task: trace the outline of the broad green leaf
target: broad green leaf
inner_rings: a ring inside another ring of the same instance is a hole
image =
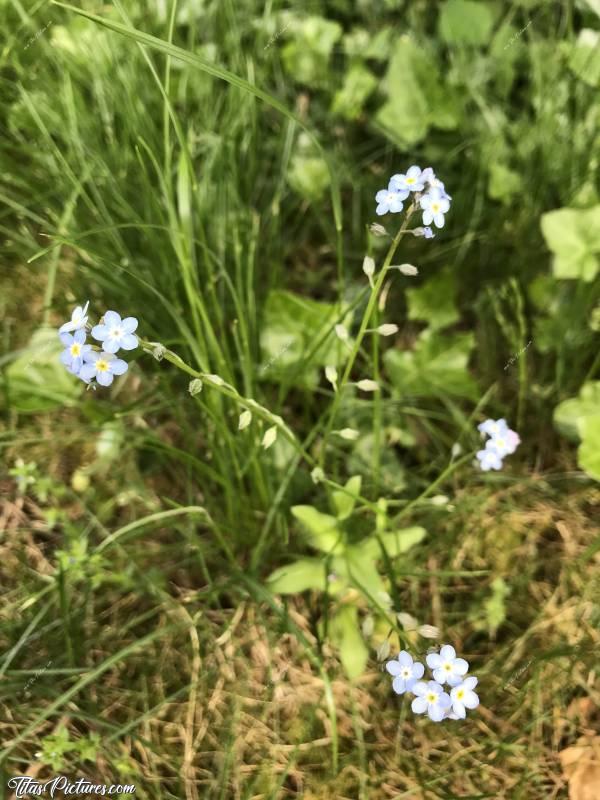
[[[583,424],[588,417],[594,417],[600,413],[600,381],[590,382],[583,384],[578,397],[565,400],[554,409],[554,423],[557,430],[572,441],[576,441],[582,438],[581,429]]]
[[[424,138],[430,125],[444,129],[452,129],[457,126],[460,115],[459,99],[452,88],[441,84],[441,77],[433,53],[426,51],[422,45],[415,43],[408,35],[403,35],[394,45],[385,81],[388,101],[377,113],[376,120],[383,128],[389,138],[401,145],[412,145]]]
[[[600,84],[600,33],[592,29],[584,28],[579,32],[577,40],[572,47],[569,62],[570,69],[580,78],[589,85],[597,88]]]
[[[600,410],[597,414],[585,417],[580,424],[580,430],[582,438],[582,442],[578,450],[578,458],[579,466],[591,477],[600,482]]]
[[[450,45],[484,45],[490,40],[493,24],[493,16],[491,11],[485,3],[472,0],[445,0],[440,13],[438,27],[440,37]]]
[[[412,547],[421,542],[426,535],[426,531],[423,527],[416,526],[384,533],[377,536],[373,536],[361,544],[361,548],[369,558],[383,558],[380,543],[381,542],[388,556],[394,558],[409,551]]]
[[[305,505],[293,506],[291,510],[295,518],[299,520],[308,536],[309,542],[312,546],[326,553],[340,553],[343,549],[343,538],[342,533],[338,526],[336,518],[330,515],[321,512],[311,506]]]
[[[301,559],[293,563],[276,569],[267,580],[267,586],[274,594],[293,594],[312,589],[324,590],[326,586],[325,563],[318,559]]]
[[[337,514],[337,519],[342,520],[347,519],[351,515],[355,505],[357,497],[360,493],[362,479],[359,474],[350,478],[345,485],[346,492],[336,491],[332,493],[333,502],[335,506]]]
[[[315,15],[295,20],[293,31],[294,38],[283,46],[281,53],[285,69],[294,81],[311,86],[326,86],[330,81],[329,57],[335,44],[340,38],[342,34],[342,29],[339,23]]]
[[[348,119],[354,119],[360,115],[366,101],[378,84],[377,78],[360,62],[352,66],[345,76],[343,86],[336,93],[333,100],[332,109],[333,114],[340,114]]]
[[[319,379],[319,367],[340,364],[345,353],[333,331],[333,327],[340,315],[335,305],[306,298],[287,291],[276,290],[269,293],[265,306],[260,340],[264,363],[259,370],[259,375],[280,380],[285,379],[298,386],[313,388]],[[310,363],[303,362],[311,355]],[[344,321],[349,325],[349,317]],[[322,344],[314,349],[322,339]]]
[[[474,338],[472,333],[441,334],[427,329],[421,333],[412,351],[389,350],[383,357],[391,380],[402,396],[437,396],[444,393],[476,399],[479,393],[477,386],[467,369],[469,355],[474,345]]]
[[[401,492],[406,486],[406,471],[394,447],[383,447],[380,452],[380,473],[379,477],[386,490],[394,494]],[[348,461],[348,470],[352,472],[364,472],[372,469],[375,437],[372,433],[367,433],[358,439]]]
[[[6,369],[6,381],[11,407],[22,412],[39,412],[62,406],[72,406],[81,394],[84,384],[66,370],[58,358],[64,349],[54,328],[42,327],[34,333],[29,343],[21,353]]]
[[[459,320],[459,316],[455,302],[456,284],[454,276],[450,269],[445,269],[430,279],[420,287],[406,290],[408,301],[409,319],[416,319],[426,321],[432,330],[436,330],[452,324]]]
[[[352,679],[358,678],[364,672],[368,659],[368,649],[361,634],[358,618],[358,609],[354,606],[344,604],[330,621],[330,633],[332,640],[339,650],[340,659],[348,677]]]
[[[360,544],[347,547],[345,553],[346,565],[348,572],[348,577],[353,585],[364,593],[367,598],[370,598],[380,604],[384,603],[385,587],[381,577],[378,572],[373,558],[369,558]]]
[[[578,209],[564,208],[544,213],[541,218],[541,227],[546,243],[554,255],[553,268],[555,277],[566,279],[581,279],[586,282],[592,282],[600,269],[600,204],[588,209]]]

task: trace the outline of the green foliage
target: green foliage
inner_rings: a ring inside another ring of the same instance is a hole
[[[477,46],[484,45],[489,41],[493,23],[493,15],[487,3],[470,0],[447,0],[442,4],[439,20],[439,31],[441,38],[451,45],[472,45]]]
[[[591,477],[600,482],[600,406],[597,414],[585,417],[580,424],[580,428],[582,440],[581,444],[578,450],[578,462],[582,469]]]
[[[267,580],[267,585],[274,594],[295,594],[311,589],[325,590],[327,580],[324,563],[317,559],[300,559],[291,564],[282,566],[274,571]]]
[[[335,491],[331,494],[336,511],[336,515],[339,520],[344,520],[350,517],[354,509],[358,495],[360,494],[362,479],[360,475],[355,475],[348,480],[345,485],[344,490]],[[294,513],[294,508],[291,512]]]
[[[3,383],[12,407],[22,412],[37,413],[63,406],[72,406],[81,395],[83,385],[67,372],[59,360],[59,356],[63,349],[55,329],[44,327],[34,332],[28,344],[6,369],[3,379]]]
[[[452,91],[444,92],[440,86],[440,73],[434,55],[404,34],[392,47],[392,54],[385,80],[388,101],[378,111],[376,119],[390,139],[403,148],[413,145],[423,139],[432,125],[447,131],[456,128],[460,118],[460,109],[458,97]]]
[[[375,530],[368,536],[357,540],[351,533],[351,517],[361,486],[360,476],[352,476],[343,489],[333,492],[332,501],[336,516],[325,514],[310,506],[296,506],[292,508],[293,515],[300,523],[308,545],[324,553],[323,559],[301,558],[289,565],[278,568],[268,578],[267,585],[273,593],[290,594],[314,589],[336,598],[340,601],[328,623],[331,640],[338,647],[342,663],[349,677],[354,678],[361,674],[366,664],[368,651],[363,639],[357,613],[359,605],[366,605],[372,609],[376,619],[390,619],[386,613],[390,600],[385,581],[378,569],[378,562],[385,561],[389,564],[421,542],[426,535],[425,529],[419,526],[391,531],[384,502],[380,503],[376,513]]]
[[[584,383],[578,397],[566,400],[557,406],[554,412],[554,424],[561,433],[574,441],[580,441],[578,452],[578,464],[591,477],[600,481],[600,381]]]
[[[579,33],[577,40],[570,48],[569,67],[576,75],[592,87],[596,87],[600,86],[600,32],[587,28],[583,28]]]
[[[71,739],[67,728],[61,725],[56,733],[44,737],[41,741],[42,750],[39,758],[42,763],[51,766],[54,772],[62,772],[69,760],[73,759],[80,763],[96,761],[100,744],[100,736],[93,733],[75,740]]]
[[[474,345],[473,333],[442,334],[426,328],[418,337],[413,350],[408,351],[390,350],[385,354],[384,360],[392,382],[401,397],[412,396],[432,397],[443,393],[475,399],[478,393],[477,385],[467,370],[469,357]]]
[[[337,646],[342,664],[349,678],[354,679],[363,674],[368,660],[368,649],[361,634],[358,619],[358,609],[351,605],[343,605],[335,614],[330,622],[331,641]]]
[[[581,440],[582,436],[582,427],[587,417],[593,417],[600,412],[600,381],[589,381],[582,386],[578,397],[565,400],[554,409],[554,424],[561,433],[573,441]]]
[[[342,547],[342,534],[335,517],[320,512],[311,506],[293,506],[291,512],[302,525],[308,537],[309,544],[325,553],[336,554]]]
[[[332,328],[338,319],[338,313],[334,305],[298,295],[291,292],[278,290],[270,293],[266,301],[260,339],[264,363],[260,373],[272,379],[286,379],[300,386],[314,387],[319,377],[319,366],[341,363],[342,353]]]
[[[377,78],[361,63],[353,64],[345,76],[343,85],[335,94],[332,106],[332,113],[341,115],[348,119],[353,119],[359,116],[367,100],[377,86]]]
[[[568,279],[580,279],[587,283],[593,281],[600,268],[600,205],[587,209],[577,209],[565,208],[545,213],[541,219],[542,231],[547,244],[554,254],[553,265],[554,274],[557,278]]]
[[[339,24],[315,15],[302,18],[298,17],[292,17],[290,32],[294,35],[293,40],[286,43],[282,49],[281,55],[287,72],[295,81],[312,86],[319,86],[328,82],[329,70],[329,60],[333,47],[342,35],[342,29]]]
[[[510,596],[511,590],[502,577],[498,576],[492,581],[491,588],[491,594],[483,599],[481,606],[478,603],[473,605],[470,612],[470,619],[475,628],[486,632],[494,639],[499,628],[506,619],[507,615],[507,598]]]
[[[408,318],[426,321],[431,331],[446,327],[457,322],[460,318],[455,299],[456,289],[456,280],[451,270],[447,267],[420,287],[406,290],[408,301]]]

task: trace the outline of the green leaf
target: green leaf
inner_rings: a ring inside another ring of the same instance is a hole
[[[385,81],[389,101],[376,114],[376,121],[393,141],[401,145],[412,145],[424,138],[431,125],[444,129],[453,129],[457,127],[460,116],[459,98],[451,87],[442,85],[440,73],[436,64],[434,55],[404,34],[394,45]]]
[[[582,438],[582,442],[578,450],[578,458],[579,466],[591,477],[600,482],[600,412],[594,415],[586,416],[580,424],[580,430]]]
[[[332,493],[333,502],[336,509],[338,520],[344,520],[351,516],[353,510],[356,502],[357,497],[360,493],[362,479],[359,474],[350,478],[345,485],[346,492],[336,491]]]
[[[306,298],[287,291],[276,290],[269,293],[265,306],[260,340],[264,363],[260,370],[260,375],[278,380],[286,380],[304,388],[314,388],[319,378],[318,367],[340,364],[346,350],[339,347],[339,343],[333,331],[333,327],[339,317],[339,311],[335,305]],[[315,343],[322,339],[322,344],[315,350]],[[312,354],[309,364],[302,362]],[[349,314],[344,323],[350,324]]]
[[[305,505],[293,506],[291,510],[295,518],[299,520],[308,536],[310,545],[323,552],[335,554],[343,551],[343,536],[335,517],[320,512],[312,506]]]
[[[72,406],[80,396],[83,388],[83,383],[69,373],[59,360],[60,353],[64,349],[54,328],[42,327],[34,333],[29,343],[17,358],[5,369],[11,408],[23,412],[39,412],[62,406]]]
[[[286,44],[282,49],[281,54],[285,69],[294,81],[315,87],[326,86],[330,81],[329,57],[334,46],[341,37],[343,28],[337,23],[316,15],[303,18],[296,18],[293,28],[294,39]]]
[[[381,534],[378,536],[372,536],[361,545],[361,549],[371,558],[382,558],[382,553],[380,543],[382,543],[388,556],[394,558],[408,551],[417,544],[421,542],[426,535],[426,531],[423,527],[417,526],[411,527]]]
[[[267,579],[267,586],[274,594],[292,594],[301,592],[311,589],[325,590],[326,584],[325,566],[322,560],[316,559],[301,559],[293,563],[276,569]]]
[[[440,334],[427,329],[418,338],[414,350],[410,351],[389,350],[383,357],[391,380],[402,396],[438,396],[443,393],[476,399],[479,393],[478,387],[467,370],[469,355],[474,345],[474,338],[472,333]]]
[[[355,606],[345,605],[339,609],[330,622],[330,633],[332,640],[339,650],[340,659],[348,677],[352,680],[363,674],[368,660],[368,650],[360,631],[358,619],[358,611]]]
[[[493,23],[493,16],[490,10],[484,3],[471,0],[448,0],[442,5],[438,26],[440,37],[447,43],[451,45],[484,45],[490,40]]]
[[[366,101],[376,87],[378,82],[374,75],[361,63],[353,65],[346,74],[342,88],[337,91],[333,99],[332,110],[333,114],[340,114],[348,119],[354,119],[360,115]]]
[[[568,64],[571,70],[586,83],[592,87],[596,87],[600,85],[600,33],[592,29],[584,28],[579,32],[577,40],[572,47],[570,57]]]
[[[348,577],[353,585],[358,589],[364,593],[367,598],[372,602],[373,600],[380,604],[384,603],[385,588],[382,579],[377,570],[374,558],[368,556],[360,543],[346,548],[345,558]]]
[[[433,331],[452,324],[459,320],[459,316],[455,302],[456,284],[454,276],[450,269],[445,269],[430,279],[420,287],[406,290],[408,301],[409,319],[425,320]]]
[[[544,213],[541,218],[541,228],[547,245],[554,254],[553,265],[554,274],[557,278],[570,279],[581,279],[586,282],[594,281],[600,267],[599,257],[600,253],[600,204],[588,209],[576,209],[564,208]]]
[[[583,385],[577,398],[571,398],[564,401],[557,406],[554,411],[554,424],[558,431],[571,440],[576,441],[582,438],[582,427],[588,417],[593,417],[600,413],[600,381],[589,382]]]

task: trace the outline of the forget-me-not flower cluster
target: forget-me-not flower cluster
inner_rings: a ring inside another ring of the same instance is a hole
[[[91,386],[95,380],[100,386],[111,386],[115,376],[124,374],[128,369],[128,363],[115,354],[120,350],[134,350],[138,345],[138,338],[134,333],[138,325],[138,320],[133,317],[122,318],[117,312],[110,310],[105,313],[102,322],[89,330],[87,311],[89,303],[76,307],[72,313],[71,320],[63,324],[59,329],[59,336],[65,348],[60,355],[60,359],[67,370]],[[88,332],[101,345],[86,344]]]
[[[483,436],[489,436],[484,449],[478,451],[476,456],[483,471],[500,470],[505,456],[514,453],[520,442],[520,438],[516,432],[508,428],[507,424],[505,419],[494,420],[487,419],[477,427]]]
[[[404,202],[412,192],[414,196],[414,202],[422,209],[423,228],[415,230],[415,234],[429,238],[433,238],[434,234],[429,226],[434,223],[437,228],[442,228],[445,223],[445,214],[449,211],[451,198],[446,192],[444,185],[435,175],[432,168],[428,167],[423,170],[417,165],[413,165],[404,173],[396,174],[391,177],[387,189],[383,189],[377,192],[375,198],[377,203],[376,212],[379,216],[389,213],[398,213],[403,210]]]
[[[432,721],[438,722],[444,719],[462,719],[466,717],[466,710],[476,708],[479,704],[479,699],[474,689],[478,681],[476,677],[467,675],[469,664],[465,659],[456,656],[456,650],[450,645],[443,645],[438,653],[431,653],[426,656],[427,666],[432,670],[433,680],[422,681],[425,669],[423,664],[415,661],[407,651],[401,651],[396,659],[387,662],[386,670],[394,679],[391,687],[398,695],[409,691],[415,696],[410,706],[415,714],[427,714]],[[447,691],[443,686],[447,683]]]

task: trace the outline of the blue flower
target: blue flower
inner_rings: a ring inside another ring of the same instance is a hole
[[[433,233],[431,228],[427,226],[426,225],[423,229],[423,234],[424,238],[429,239],[434,238],[435,234]]]
[[[514,453],[520,442],[520,438],[516,432],[509,429],[496,434],[490,438],[486,444],[486,448],[494,449],[501,457]]]
[[[59,334],[62,343],[66,348],[60,355],[60,360],[73,374],[78,375],[83,363],[85,354],[91,351],[91,345],[85,344],[86,336],[85,330],[77,329],[74,334],[66,333]]]
[[[403,198],[400,192],[389,190],[379,190],[375,197],[378,204],[376,208],[376,213],[379,215],[383,215],[389,212],[394,213],[400,213],[403,209]]]
[[[466,709],[475,709],[479,704],[479,697],[473,690],[479,681],[475,676],[465,677],[462,682],[451,689],[450,695],[452,703],[452,711],[456,716],[456,718],[463,719],[466,717]]]
[[[508,428],[506,420],[502,418],[497,420],[487,419],[482,423],[477,426],[482,435],[487,435],[490,437],[486,443],[485,449],[477,452],[477,457],[480,462],[480,466],[482,470],[487,471],[491,469],[499,470],[502,466],[502,459],[507,455],[514,453],[520,442],[520,437],[516,432]]]
[[[91,332],[93,337],[103,343],[103,348],[105,352],[114,354],[121,348],[125,350],[130,350],[135,349],[138,345],[138,338],[133,333],[136,329],[138,325],[138,320],[133,317],[127,317],[122,320],[119,314],[115,311],[109,310],[104,315],[104,323],[94,326]]]
[[[65,333],[78,330],[84,328],[87,322],[87,310],[89,305],[89,301],[83,306],[78,306],[73,310],[71,318],[69,322],[63,324],[59,329],[59,334]]]
[[[490,469],[499,470],[502,468],[502,458],[495,448],[491,444],[492,439],[486,443],[485,449],[481,450],[476,453],[476,456],[479,461],[480,468],[484,471],[489,471]]]
[[[443,228],[445,223],[444,216],[448,211],[450,206],[450,202],[448,198],[443,195],[442,191],[438,188],[431,188],[429,192],[420,198],[420,204],[423,211],[423,225],[428,226],[433,221],[438,228]]]
[[[399,654],[396,660],[389,661],[386,665],[387,672],[394,677],[392,687],[395,693],[402,694],[406,691],[411,691],[414,685],[424,674],[424,665],[418,662],[414,662],[412,656],[406,651],[402,650]]]
[[[425,682],[419,681],[414,686],[412,690],[416,696],[412,702],[411,707],[414,713],[418,714],[422,714],[426,712],[431,720],[437,722],[441,721],[444,717],[446,710],[450,708],[451,704],[451,699],[438,682],[434,681]]]
[[[508,427],[505,419],[503,418],[497,420],[487,419],[482,423],[478,425],[478,429],[482,434],[486,434],[491,437],[493,437],[497,435],[506,433]]]
[[[453,199],[449,196],[445,190],[444,183],[436,177],[434,172],[431,167],[426,167],[423,171],[421,175],[421,179],[427,183],[430,188],[437,188],[441,190],[443,196],[449,200]]]
[[[111,386],[115,375],[123,375],[128,369],[128,365],[124,360],[116,358],[114,354],[104,351],[100,353],[93,351],[85,354],[84,359],[85,362],[80,371],[80,376],[84,381],[89,382],[92,378],[96,378],[97,382],[103,386]]]
[[[390,180],[390,189],[408,191],[423,191],[425,186],[420,167],[413,165],[408,169],[406,174],[394,174]]]
[[[457,658],[455,649],[450,645],[442,646],[439,654],[433,653],[426,655],[426,661],[431,670],[432,668],[434,680],[440,684],[447,683],[451,686],[458,685],[468,670],[468,663],[465,659]]]

